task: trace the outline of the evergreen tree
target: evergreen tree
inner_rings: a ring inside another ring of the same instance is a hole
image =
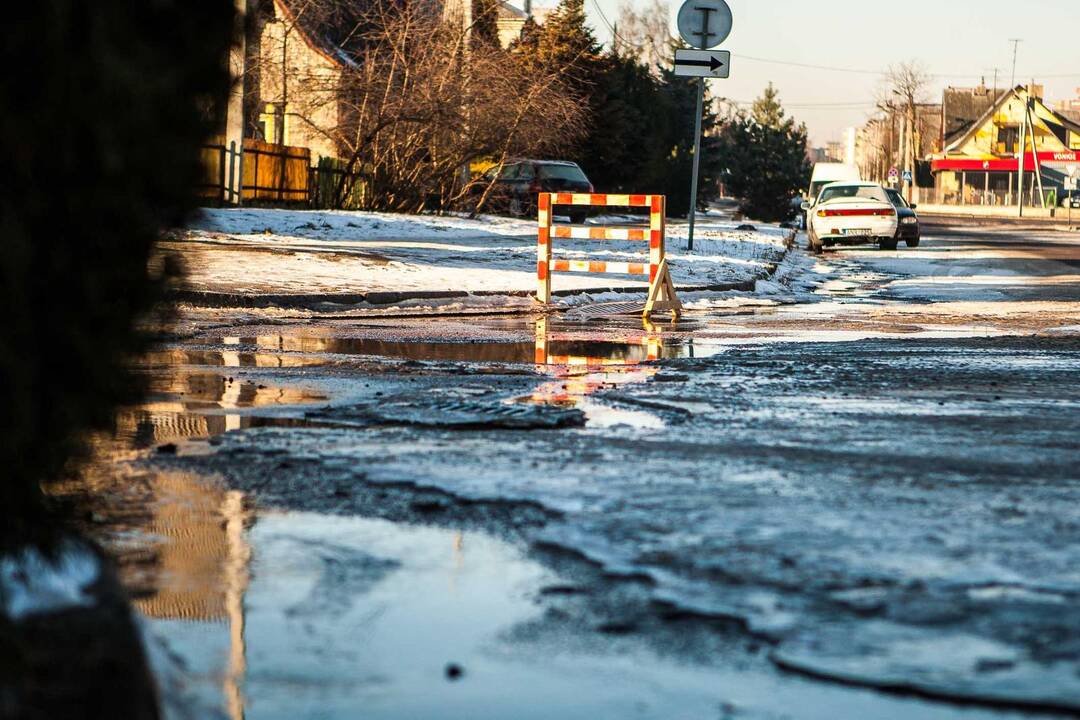
[[[772,128],[781,128],[788,124],[793,124],[793,120],[785,120],[785,113],[779,101],[779,93],[771,82],[770,82],[761,96],[752,103],[751,118],[758,124]]]
[[[656,156],[662,156],[670,133],[672,108],[646,67],[629,56],[621,56],[614,53],[604,56],[598,81],[591,94],[593,121],[577,159],[596,187],[606,192],[644,192],[644,183],[655,181]]]
[[[541,26],[535,22],[532,16],[528,16],[523,24],[519,36],[511,42],[509,49],[513,52],[521,55],[538,56],[540,37],[542,30]]]
[[[688,216],[690,205],[690,187],[692,174],[696,107],[698,82],[675,76],[673,70],[664,70],[661,75],[665,91],[671,97],[677,123],[674,136],[669,140],[670,156],[666,164],[667,174],[665,182],[669,215]],[[706,84],[705,102],[703,103],[701,157],[699,165],[698,202],[699,209],[718,196],[721,167],[721,157],[716,136],[717,120]]]
[[[694,116],[697,85],[668,71],[659,72],[631,54],[621,54],[617,48],[604,54],[585,20],[583,0],[563,0],[541,28],[525,26],[521,38],[510,47],[515,54],[531,56],[546,69],[560,69],[589,108],[589,133],[566,157],[578,162],[600,192],[635,192],[665,194],[668,198],[668,212],[673,215],[688,214],[694,139]],[[703,117],[704,140],[699,196],[701,204],[718,195],[720,167],[715,135],[718,120],[707,102]]]
[[[796,125],[794,119],[786,117],[772,83],[754,103],[750,115],[740,114],[724,124],[719,135],[719,142],[724,168],[723,178],[732,194],[742,199],[741,211],[751,217],[768,222],[786,219],[790,212],[790,200],[809,181],[810,167],[806,154],[807,136],[805,125]]]
[[[500,44],[497,20],[498,22],[499,0],[472,0],[473,22],[470,41],[473,47],[484,46],[499,48]]]
[[[542,27],[537,48],[539,61],[547,68],[563,73],[580,92],[596,84],[601,70],[599,63],[602,48],[587,23],[584,8],[584,0],[562,0],[556,9],[550,14]]]

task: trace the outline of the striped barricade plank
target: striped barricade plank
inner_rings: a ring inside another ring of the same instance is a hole
[[[665,197],[659,195],[625,194],[573,193],[551,193],[552,205],[568,205],[610,207],[652,207],[656,204],[656,200]]]
[[[633,359],[604,358],[581,356],[548,356],[546,364],[577,367],[591,367],[614,366],[637,365],[641,362]]]
[[[551,272],[566,272],[631,275],[646,275],[650,273],[650,266],[643,263],[613,262],[601,261],[584,261],[555,259],[550,264]]]
[[[555,238],[568,239],[644,241],[649,238],[652,231],[639,228],[585,227],[587,226],[558,225],[551,228],[551,233]]]

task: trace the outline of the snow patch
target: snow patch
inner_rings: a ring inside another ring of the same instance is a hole
[[[193,291],[247,295],[350,296],[385,292],[412,294],[459,292],[475,293],[464,299],[421,298],[420,306],[519,304],[506,302],[511,294],[525,295],[536,290],[536,222],[530,219],[419,215],[340,211],[245,209],[205,209],[186,231],[167,243],[170,249],[181,252],[187,272],[187,288]],[[709,220],[697,224],[694,252],[685,251],[688,227],[683,221],[668,224],[667,245],[674,281],[679,287],[724,285],[760,279],[785,259],[791,232],[782,228],[762,226],[754,230],[740,230],[735,223]],[[560,238],[552,250],[555,258],[580,260],[590,258],[621,262],[648,262],[648,244],[638,241],[593,241]],[[587,292],[592,302],[627,288],[648,287],[641,276],[587,275],[561,272],[553,278],[554,291]],[[613,217],[601,219],[616,222],[625,218]]]
[[[16,554],[0,558],[0,606],[7,617],[13,620],[19,620],[31,615],[55,612],[74,607],[85,607],[94,603],[93,597],[84,590],[96,581],[100,573],[100,564],[97,557],[86,547],[70,541],[64,545],[54,562],[35,548],[27,548]]]

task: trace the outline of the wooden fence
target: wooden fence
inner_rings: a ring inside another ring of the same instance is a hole
[[[248,138],[243,140],[242,152],[233,146],[225,147],[223,140],[202,147],[203,178],[195,190],[199,198],[224,203],[233,202],[230,189],[235,186],[235,174],[241,166],[240,190],[243,201],[299,204],[308,205],[312,200],[312,170],[310,166],[310,150],[304,147],[282,146]]]
[[[244,200],[257,200],[281,202],[291,202],[307,204],[310,200],[310,152],[309,148],[277,145],[253,139],[244,139],[243,146],[242,196]]]

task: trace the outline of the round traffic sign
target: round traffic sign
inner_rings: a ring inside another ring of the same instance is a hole
[[[686,0],[680,8],[677,18],[677,25],[681,38],[692,47],[698,49],[711,49],[723,42],[730,34],[733,24],[732,14],[726,0]]]

